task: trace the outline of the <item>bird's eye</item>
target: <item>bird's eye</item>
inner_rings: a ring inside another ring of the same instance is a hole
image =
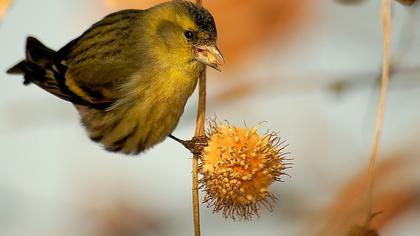
[[[187,39],[192,39],[194,37],[194,33],[191,31],[185,31],[185,33],[184,34]]]

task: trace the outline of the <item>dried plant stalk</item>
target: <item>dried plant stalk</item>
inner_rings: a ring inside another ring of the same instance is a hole
[[[194,154],[192,164],[192,188],[193,210],[194,232],[195,236],[201,236],[200,222],[199,199],[199,195],[198,188],[199,190],[198,175],[199,164],[198,162],[199,156],[195,155]],[[197,114],[196,127],[195,132],[195,136],[202,136],[205,132],[204,128],[205,120],[206,96],[206,69],[200,74],[199,83],[199,102]],[[202,5],[202,0],[196,0],[197,5]]]
[[[193,167],[192,175],[192,190],[193,204],[193,208],[194,228],[195,236],[201,236],[200,229],[200,223],[199,200],[199,195],[198,191],[199,187],[198,174],[199,170],[199,156],[194,154],[192,163]],[[196,124],[195,135],[196,137],[203,136],[205,132],[204,128],[205,120],[206,96],[206,69],[201,74],[199,80],[199,101],[197,117]]]
[[[385,106],[385,100],[388,86],[390,67],[390,55],[391,33],[391,19],[390,12],[391,4],[390,0],[382,0],[381,14],[383,27],[383,36],[384,40],[383,53],[383,62],[381,84],[380,93],[377,116],[376,119],[376,124],[370,158],[368,170],[368,189],[367,214],[366,223],[368,225],[373,212],[372,209],[373,190],[376,159],[377,161],[378,149],[383,123],[384,110]]]

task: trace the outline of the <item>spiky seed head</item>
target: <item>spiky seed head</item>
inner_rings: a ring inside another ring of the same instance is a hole
[[[214,207],[213,212],[221,212],[226,218],[250,220],[254,216],[258,216],[259,209],[263,206],[272,211],[272,203],[275,199],[274,195],[268,191],[268,187],[275,181],[280,180],[280,176],[284,173],[285,165],[283,162],[283,153],[281,152],[284,147],[277,134],[273,132],[262,135],[257,134],[257,127],[249,128],[243,128],[232,126],[228,124],[212,121],[207,134],[209,138],[208,145],[203,151],[200,172],[203,176],[200,182],[200,187],[204,189],[205,193],[204,202],[210,207]]]

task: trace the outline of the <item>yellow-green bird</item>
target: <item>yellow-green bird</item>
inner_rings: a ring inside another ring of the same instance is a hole
[[[196,87],[198,77],[207,65],[219,70],[224,60],[216,45],[217,32],[214,20],[208,10],[189,1],[176,0],[157,5],[145,10],[125,10],[110,14],[92,26],[79,37],[73,40],[58,51],[50,49],[31,36],[27,38],[26,58],[7,71],[11,74],[24,74],[24,84],[33,83],[54,95],[74,104],[80,114],[82,122],[92,140],[101,143],[108,151],[137,154],[164,140],[168,136],[175,138],[171,134],[177,125],[184,110],[184,106]]]

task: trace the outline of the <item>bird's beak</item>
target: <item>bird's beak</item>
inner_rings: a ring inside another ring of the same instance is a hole
[[[219,71],[221,71],[221,67],[224,63],[224,59],[216,45],[200,45],[194,47],[194,56],[196,60],[215,69]]]

